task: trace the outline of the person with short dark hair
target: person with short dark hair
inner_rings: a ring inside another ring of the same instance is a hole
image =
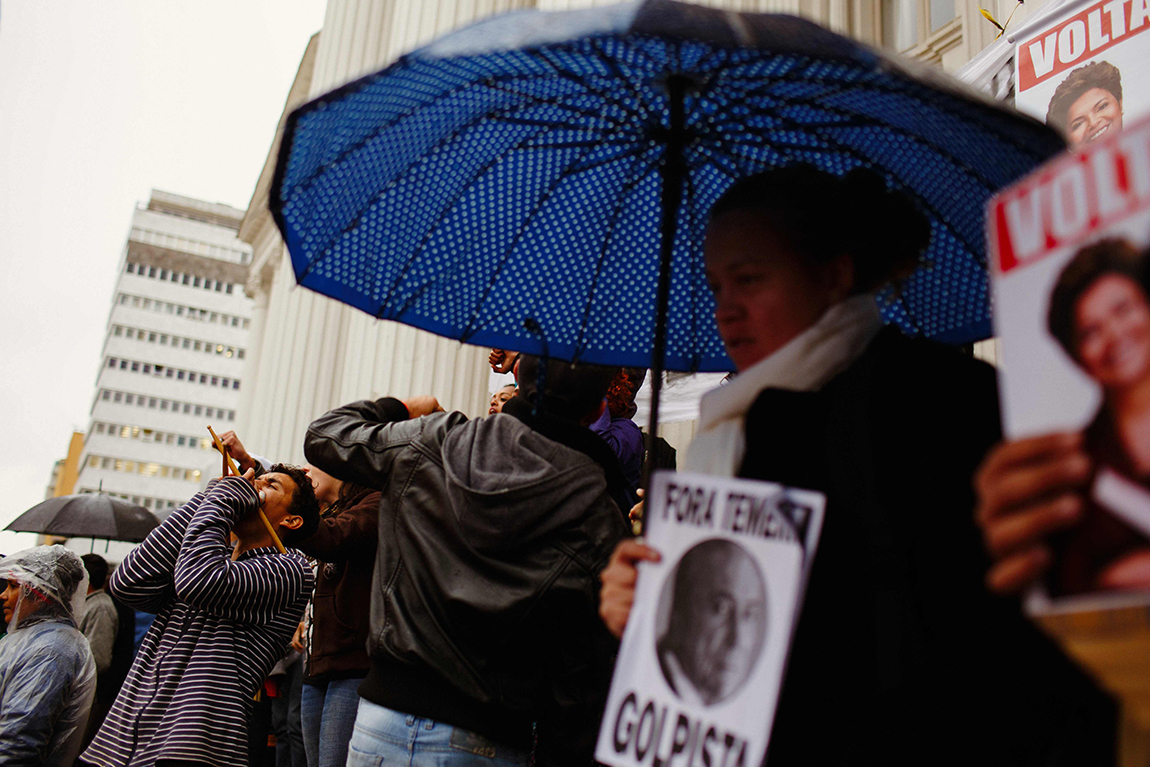
[[[210,481],[208,488],[175,511],[124,559],[108,583],[111,594],[136,609],[157,613],[114,705],[82,760],[100,766],[191,764],[241,767],[247,763],[246,729],[254,695],[283,653],[298,625],[315,580],[304,556],[293,550],[280,555],[260,518],[261,510],[286,547],[315,532],[319,513],[312,486],[302,468],[277,464],[257,479],[252,472]]]
[[[88,640],[96,663],[98,675],[104,674],[111,666],[113,649],[119,625],[119,620],[115,604],[104,589],[108,571],[108,563],[100,556],[92,552],[81,557],[89,579],[83,614],[80,618],[78,627]]]
[[[1120,70],[1107,61],[1095,61],[1074,70],[1058,85],[1049,103],[1046,118],[1047,124],[1058,129],[1067,136],[1072,147],[1091,142],[1123,127],[1123,94]]]
[[[951,764],[1073,765],[1112,763],[1115,739],[1113,702],[1010,603],[990,595],[983,582],[989,563],[974,521],[972,474],[1000,433],[993,368],[966,355],[882,325],[875,292],[897,289],[916,268],[934,233],[915,203],[864,166],[840,176],[808,164],[794,164],[735,182],[714,206],[706,232],[703,263],[714,297],[716,326],[739,373],[701,401],[699,430],[687,453],[687,470],[777,483],[825,493],[826,511],[777,704],[766,765],[882,764],[886,765]],[[603,575],[602,618],[620,635],[631,612],[637,561],[660,556],[635,540],[620,545]]]
[[[628,534],[625,514],[634,497],[613,451],[586,427],[595,417],[616,369],[554,361],[543,368],[538,358],[523,354],[518,363],[519,394],[505,403],[502,413],[470,421],[461,412],[443,413],[434,399],[360,401],[332,411],[310,424],[304,446],[309,463],[338,478],[381,490],[379,541],[371,600],[370,673],[361,685],[357,722],[350,746],[352,760],[449,765],[525,765],[536,735],[536,765],[586,765],[590,763],[617,645],[597,619],[597,577],[615,543]]]

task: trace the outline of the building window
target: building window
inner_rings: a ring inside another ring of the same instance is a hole
[[[194,407],[194,415],[199,416],[203,415],[203,407],[198,405]]]
[[[152,365],[145,363],[143,366],[142,372],[145,374],[151,374],[152,370]]]
[[[114,336],[121,336],[123,331],[123,330],[122,326],[114,326],[113,331]]]
[[[243,349],[238,349],[237,351],[237,355],[238,359],[242,359],[241,360],[245,358],[245,350]]]
[[[233,294],[233,287],[234,287],[232,283],[228,283],[226,286],[226,293],[230,295],[231,294]]]
[[[118,403],[121,402],[122,393],[120,392],[116,392],[114,396],[114,402]]]
[[[230,382],[228,378],[223,378],[221,379],[220,380],[220,385],[224,387],[224,388],[228,388],[230,384]],[[214,378],[213,381],[215,380]]]
[[[191,405],[187,403],[183,403],[183,413],[185,414],[189,414],[191,410]]]
[[[214,290],[217,292],[221,292],[223,289],[223,285],[219,280],[215,281]]]
[[[184,273],[181,281],[182,285],[189,285],[191,278],[190,274]]]
[[[109,457],[103,457],[101,460],[101,469],[113,469],[113,460]]]
[[[115,368],[118,361],[114,358],[109,357],[107,363],[107,367],[111,368]]]
[[[105,425],[102,423],[95,423],[95,429],[97,434],[103,434],[105,431]]]
[[[128,274],[135,274],[135,264],[131,262],[127,262],[126,266],[126,270]]]
[[[149,398],[148,405],[149,409],[155,409],[157,405],[157,401],[156,398]]]
[[[181,370],[179,370],[177,374],[177,379],[180,380],[184,380],[185,378],[185,371]]]
[[[161,269],[159,279],[166,281],[168,278],[168,271],[165,269]]]
[[[233,390],[239,390],[240,386],[240,382],[237,380],[232,381],[232,386]]]
[[[154,278],[156,275],[156,269],[153,265],[153,267],[149,267],[148,274],[147,276],[150,278]]]

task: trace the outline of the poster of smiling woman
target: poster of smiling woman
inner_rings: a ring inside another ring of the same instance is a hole
[[[1000,379],[1005,432],[1014,439],[1054,432],[1080,431],[1093,465],[1093,480],[1083,491],[1084,518],[1054,541],[1054,561],[1043,590],[1034,594],[1029,605],[1038,612],[1150,603],[1150,591],[1136,591],[1130,586],[1150,582],[1150,399],[1150,200],[1150,118],[1145,118],[1049,163],[994,198],[988,212],[996,333],[1001,340]]]
[[[1017,44],[1015,59],[1016,106],[1062,132],[1073,148],[1099,139],[1150,112],[1150,0],[1100,0],[1091,4],[1072,3],[1066,12],[1034,28],[1024,26],[1013,38]]]

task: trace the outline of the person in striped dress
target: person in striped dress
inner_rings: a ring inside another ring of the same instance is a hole
[[[311,483],[301,468],[278,465],[256,479],[252,473],[216,480],[171,515],[125,558],[110,580],[108,591],[135,609],[157,613],[114,705],[80,762],[101,767],[171,767],[175,765],[210,765],[240,767],[247,764],[246,725],[256,692],[289,643],[312,592],[314,577],[306,559],[294,549],[280,555],[258,516],[261,508],[286,546],[312,535],[318,524],[318,506]],[[238,538],[234,550],[229,541],[229,532]]]

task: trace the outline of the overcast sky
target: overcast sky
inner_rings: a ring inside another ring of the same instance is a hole
[[[198,0],[194,3],[141,0],[0,0],[0,263],[3,293],[0,305],[0,409],[4,434],[0,442],[0,527],[43,498],[54,460],[64,457],[72,430],[86,430],[117,265],[136,203],[146,201],[152,188],[246,208],[308,38],[322,27],[325,0]],[[0,553],[35,544],[33,535],[0,533]]]

